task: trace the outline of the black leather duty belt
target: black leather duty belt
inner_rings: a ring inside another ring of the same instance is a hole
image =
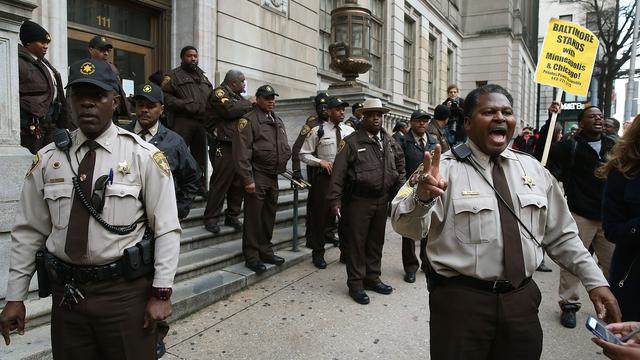
[[[479,279],[462,275],[448,278],[437,274],[435,274],[436,280],[436,284],[439,285],[454,284],[469,287],[478,290],[487,292],[500,294],[509,292],[525,286],[533,279],[531,277],[525,278],[519,286],[515,288],[508,280],[498,280],[492,281]]]
[[[116,261],[108,264],[97,266],[78,266],[69,264],[61,260],[48,252],[45,256],[45,266],[50,277],[54,282],[62,284],[66,283],[72,280],[79,284],[92,283],[97,283],[116,280],[123,277],[123,273],[124,267],[122,259]]]

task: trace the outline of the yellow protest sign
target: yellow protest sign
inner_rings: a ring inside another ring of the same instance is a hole
[[[549,23],[537,67],[535,77],[537,83],[558,87],[569,93],[581,96],[586,96],[588,91],[599,42],[598,38],[589,30],[574,23],[552,18]]]

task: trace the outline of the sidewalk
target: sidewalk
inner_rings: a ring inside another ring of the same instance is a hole
[[[309,261],[305,261],[216,303],[173,324],[166,340],[168,352],[164,360],[187,359],[429,359],[428,295],[423,273],[419,273],[415,284],[409,284],[403,281],[400,237],[392,231],[389,223],[383,258],[383,281],[395,287],[392,295],[380,295],[370,291],[371,303],[365,306],[355,303],[347,294],[345,268],[338,260],[339,252],[337,248],[328,249],[326,256],[329,266],[324,270],[317,270]],[[555,270],[551,273],[536,273],[535,279],[543,293],[540,315],[544,333],[544,346],[542,360],[605,359],[590,340],[591,335],[583,326],[587,313],[594,313],[585,291],[583,308],[578,314],[578,326],[574,329],[566,329],[559,324],[559,310],[557,302],[558,267],[549,260],[548,264]]]

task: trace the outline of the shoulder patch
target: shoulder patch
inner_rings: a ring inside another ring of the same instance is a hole
[[[38,153],[36,153],[33,158],[31,167],[30,168],[26,175],[26,177],[27,177],[31,176],[36,167],[40,164],[41,160],[41,159]]]
[[[307,124],[305,124],[302,129],[300,133],[300,135],[305,136],[310,133],[311,129],[311,127]]]
[[[154,162],[158,167],[166,176],[170,176],[171,174],[171,170],[168,162],[163,152],[158,150],[152,156],[152,158]]]
[[[341,140],[338,146],[338,152],[341,152],[343,148],[344,148],[346,144],[345,140]]]
[[[170,81],[171,79],[172,78],[168,75],[165,75],[163,80],[162,85],[163,85]]]
[[[248,120],[244,118],[240,118],[238,122],[238,130],[241,131],[245,128],[249,121]]]
[[[308,118],[307,119],[306,123],[309,123],[316,120],[317,118],[317,116],[311,116]]]
[[[223,89],[219,88],[217,89],[216,89],[214,93],[215,93],[216,97],[220,98],[221,100],[224,97],[225,93]]]
[[[221,99],[220,97],[220,102],[223,104],[228,101],[229,101],[229,98],[223,97]]]
[[[395,196],[398,198],[405,198],[413,194],[414,189],[407,184],[409,183],[405,183]]]

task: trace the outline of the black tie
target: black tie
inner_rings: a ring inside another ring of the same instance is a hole
[[[420,147],[424,152],[425,147],[424,140],[422,137],[419,140]]]
[[[146,135],[150,134],[149,130],[147,129],[142,129],[142,130],[138,132],[138,134],[143,140],[147,141],[146,136]]]
[[[87,254],[88,235],[89,215],[88,211],[84,208],[77,194],[74,194],[72,206],[65,245],[65,252],[72,260],[79,261]],[[96,154],[95,149],[99,147],[99,144],[93,140],[86,140],[83,146],[89,146],[89,151],[85,155],[79,165],[78,172],[80,187],[88,200],[91,198],[91,194],[93,179],[93,175],[96,159]]]
[[[336,132],[336,140],[337,148],[339,151],[340,147],[340,143],[342,139],[341,135],[341,131],[339,126],[338,124],[335,128]]]
[[[505,201],[507,205],[498,199],[498,203],[501,227],[503,238],[503,248],[505,275],[506,279],[517,289],[525,277],[524,259],[523,256],[521,238],[518,224],[515,217],[508,211],[507,204],[512,210],[513,208],[510,191],[504,171],[500,164],[500,156],[492,158],[493,165],[492,174],[494,186],[499,194]]]

